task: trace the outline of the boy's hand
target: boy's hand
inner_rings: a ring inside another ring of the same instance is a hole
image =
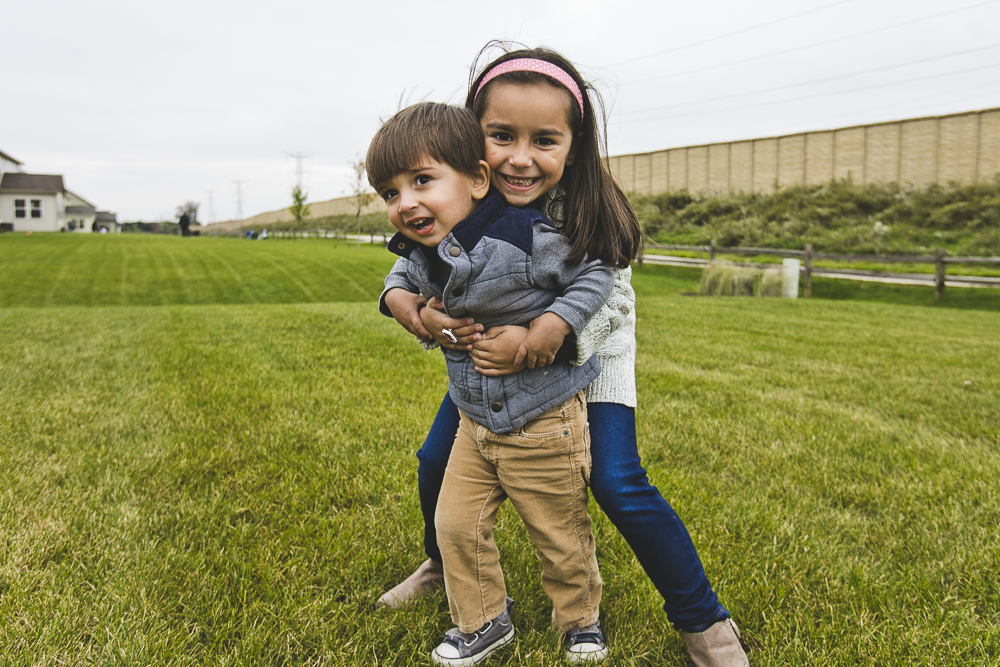
[[[474,319],[470,318],[458,319],[449,317],[443,310],[443,304],[437,297],[433,297],[420,312],[421,321],[426,330],[430,332],[430,336],[442,346],[455,350],[468,351],[473,350],[473,343],[482,339],[483,326],[475,323]],[[455,338],[454,342],[443,333],[447,328]]]
[[[400,288],[395,288],[390,290],[385,294],[384,301],[396,321],[411,334],[420,338],[430,341],[435,339],[424,325],[419,313],[426,301],[421,295],[408,292]]]
[[[482,340],[474,344],[470,354],[475,364],[477,371],[484,375],[493,377],[508,375],[521,370],[521,366],[515,366],[514,361],[518,351],[529,332],[526,327],[511,325],[492,327],[482,336]]]
[[[523,364],[529,369],[540,368],[552,364],[558,351],[567,335],[572,332],[570,325],[558,315],[547,311],[531,322],[530,328],[527,335],[520,345],[514,360],[514,366],[519,367]]]

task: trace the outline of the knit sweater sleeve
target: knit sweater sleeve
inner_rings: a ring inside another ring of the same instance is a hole
[[[612,294],[590,320],[577,340],[577,357],[574,363],[582,364],[604,346],[610,336],[624,325],[635,306],[635,293],[630,284],[631,266],[625,269],[614,270],[614,288]]]

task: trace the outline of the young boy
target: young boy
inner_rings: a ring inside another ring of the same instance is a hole
[[[553,603],[553,623],[567,636],[568,658],[575,662],[602,660],[608,654],[598,623],[601,587],[587,502],[590,455],[583,389],[600,373],[596,357],[579,366],[559,363],[500,377],[479,375],[468,352],[444,349],[449,379],[449,393],[462,415],[438,503],[437,529],[451,614],[456,625],[431,655],[435,664],[472,665],[512,639],[514,633],[492,528],[498,507],[509,497],[528,528],[543,563],[542,585]],[[538,210],[512,208],[491,186],[482,133],[477,117],[466,108],[424,102],[399,112],[381,127],[369,147],[366,164],[371,184],[387,203],[389,219],[398,231],[388,245],[406,268],[404,283],[386,284],[440,299],[451,317],[472,317],[486,327],[504,324],[526,325],[544,313],[555,313],[577,334],[613,291],[612,271],[596,261],[567,266],[570,244]],[[379,310],[391,316],[382,300]]]

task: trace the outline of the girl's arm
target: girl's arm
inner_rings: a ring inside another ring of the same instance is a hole
[[[611,335],[625,324],[629,314],[634,310],[635,294],[630,284],[631,268],[614,271],[614,289],[611,295],[587,324],[581,335],[574,340],[565,342],[559,338],[562,347],[549,343],[549,347],[540,349],[540,355],[546,348],[561,360],[581,365],[600,349]],[[528,332],[523,326],[492,327],[484,333],[482,341],[474,344],[471,355],[477,369],[485,375],[493,376],[509,375],[522,369],[524,363],[516,363],[518,350]],[[544,323],[540,320],[557,317],[550,313],[545,313],[530,324],[533,328]],[[510,331],[520,330],[519,334]]]
[[[556,291],[561,294],[543,313],[532,322],[529,329],[505,328],[501,334],[490,336],[490,341],[476,344],[471,355],[482,372],[487,375],[504,375],[519,370],[522,365],[531,368],[539,368],[553,363],[559,349],[568,334],[581,335],[586,324],[608,298],[614,288],[614,279],[611,269],[598,262],[585,262],[575,265],[566,265],[565,260],[569,253],[569,245],[566,239],[550,227],[544,225],[535,229],[531,267],[531,281],[541,289]],[[514,359],[505,364],[512,350]],[[514,344],[519,336],[523,336],[515,349]]]

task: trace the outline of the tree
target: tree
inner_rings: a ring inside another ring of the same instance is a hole
[[[295,228],[298,229],[302,228],[304,220],[310,216],[311,212],[311,206],[305,203],[308,195],[302,191],[298,184],[292,190],[292,195],[293,203],[289,210],[295,221]]]
[[[360,248],[361,224],[360,217],[364,207],[372,201],[376,195],[367,188],[369,188],[366,176],[366,169],[364,160],[360,158],[353,162],[349,163],[353,173],[352,189],[351,194],[356,198],[356,216],[358,240],[358,245]]]
[[[200,204],[198,202],[188,201],[182,205],[177,207],[176,212],[177,219],[179,219],[186,214],[189,220],[192,225],[200,225],[197,219],[197,215]]]

